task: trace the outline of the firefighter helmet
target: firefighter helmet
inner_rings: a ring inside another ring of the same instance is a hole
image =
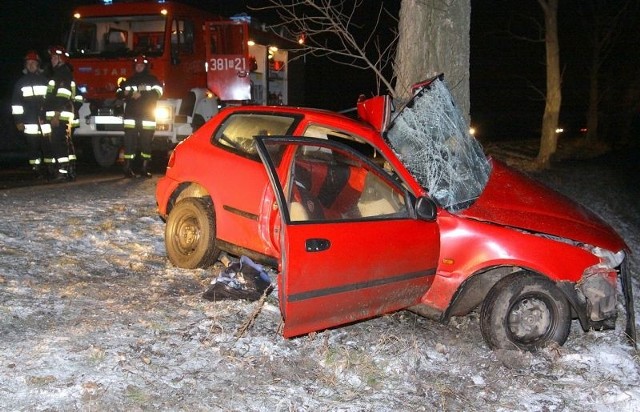
[[[148,65],[149,61],[146,57],[145,55],[141,54],[137,56],[133,59],[134,65],[137,64],[143,64]]]
[[[51,46],[48,51],[50,56],[54,56],[55,55],[59,56],[64,62],[68,56],[69,57],[68,53],[64,47],[59,45],[55,45],[57,46]]]
[[[31,60],[36,61],[39,63],[41,62],[40,57],[36,51],[34,50],[30,50],[25,54],[24,59],[25,62]]]

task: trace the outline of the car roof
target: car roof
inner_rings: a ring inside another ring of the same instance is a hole
[[[369,124],[358,119],[352,118],[340,113],[334,112],[329,110],[313,108],[288,106],[273,106],[251,105],[228,107],[224,109],[223,113],[227,114],[234,113],[261,113],[288,114],[296,116],[303,116],[307,122],[312,122],[327,123],[338,127],[342,124],[352,130],[367,134],[370,139],[372,133],[380,138],[380,134]]]

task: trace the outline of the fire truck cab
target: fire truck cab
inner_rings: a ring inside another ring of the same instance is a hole
[[[257,104],[290,104],[288,82],[288,53],[278,45],[285,41],[281,38],[267,33],[246,15],[226,20],[213,14],[180,3],[147,1],[99,4],[77,7],[74,13],[72,26],[66,44],[79,93],[83,96],[84,102],[78,113],[79,125],[74,132],[76,139],[91,138],[94,156],[99,165],[107,167],[115,163],[123,143],[124,130],[122,118],[124,102],[116,98],[117,83],[133,75],[133,57],[143,53],[150,62],[150,70],[162,83],[164,93],[157,106],[154,150],[168,151],[214,115],[222,105]]]

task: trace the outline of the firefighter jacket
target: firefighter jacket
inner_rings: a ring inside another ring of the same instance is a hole
[[[43,118],[44,103],[46,95],[48,82],[46,77],[38,71],[34,73],[26,72],[18,81],[15,85],[12,100],[12,112],[16,124],[24,124],[24,133],[31,135],[47,134],[51,131],[46,127],[44,131],[40,125]]]
[[[143,128],[148,129],[155,129],[155,112],[157,101],[162,95],[163,89],[158,79],[146,70],[135,74],[121,84],[116,93],[116,97],[124,99],[125,103],[124,120],[124,128],[132,128],[136,126],[136,121],[140,121]],[[140,92],[140,97],[136,99],[133,96],[135,92]]]
[[[47,94],[45,102],[45,109],[46,119],[49,121],[59,112],[59,120],[70,124],[74,118],[74,110],[73,103],[75,99],[76,91],[76,87],[70,66],[66,64],[62,64],[53,68],[52,76],[48,83]]]

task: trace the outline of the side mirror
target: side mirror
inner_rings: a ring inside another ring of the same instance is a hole
[[[432,221],[436,219],[437,213],[437,208],[435,202],[431,199],[427,197],[421,197],[416,200],[415,206],[416,214],[418,219],[428,221]]]

